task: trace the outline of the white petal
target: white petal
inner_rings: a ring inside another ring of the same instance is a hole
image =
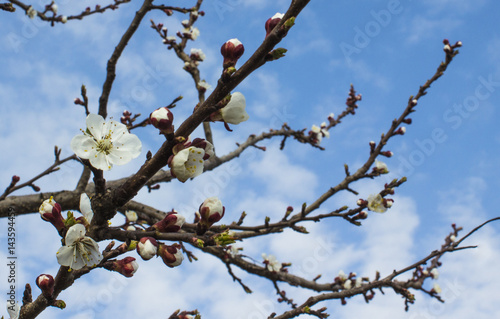
[[[94,156],[90,157],[89,160],[92,166],[98,169],[104,170],[106,171],[111,169],[112,168],[112,164],[110,163],[108,158],[106,157],[104,153],[100,152],[96,152]]]
[[[89,198],[86,193],[82,193],[80,199],[80,211],[84,216],[88,223],[91,223],[91,221],[93,217],[93,212],[91,207],[91,203]]]
[[[71,266],[73,263],[75,248],[74,246],[63,246],[58,250],[56,254],[59,265],[66,266],[73,268]]]
[[[71,227],[68,230],[66,234],[65,240],[66,246],[70,246],[74,244],[77,241],[85,237],[85,233],[86,233],[85,227],[81,224],[76,224]]]
[[[243,94],[239,92],[236,92],[231,95],[231,99],[229,103],[225,107],[221,109],[221,114],[225,122],[232,124],[238,124],[249,119],[249,115],[245,112],[246,104],[245,98]]]
[[[113,149],[111,150],[111,154],[112,153],[117,150],[120,151],[125,151],[129,153],[130,153],[130,158],[135,158],[139,156],[142,150],[142,144],[140,140],[136,135],[127,133],[122,136],[119,140],[112,140],[113,145]]]
[[[94,140],[90,137],[86,135],[78,135],[74,137],[73,138],[70,145],[74,153],[81,158],[86,159],[88,159],[95,155],[96,151],[96,144]]]
[[[103,129],[104,124],[105,126],[105,122],[102,116],[97,114],[89,114],[87,117],[86,122],[87,128],[94,137],[98,140],[102,139],[103,137],[103,133],[102,135]]]

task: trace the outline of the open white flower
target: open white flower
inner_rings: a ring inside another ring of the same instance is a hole
[[[204,164],[203,158],[205,154],[204,149],[196,147],[191,146],[178,152],[172,159],[171,166],[171,172],[179,181],[184,182],[199,175],[203,172]]]
[[[388,167],[387,166],[384,162],[376,160],[375,162],[375,166],[378,171],[382,174],[386,174],[389,173]]]
[[[367,200],[368,201],[368,205],[367,206],[369,210],[380,213],[384,213],[387,209],[384,205],[382,196],[379,194],[375,194],[377,195],[370,195]]]
[[[236,92],[231,95],[231,99],[229,103],[224,107],[220,110],[222,118],[226,123],[234,124],[238,124],[245,121],[249,119],[249,116],[245,110],[246,104],[245,98],[243,94],[239,92]]]
[[[276,272],[280,271],[282,267],[282,263],[281,263],[277,261],[275,256],[274,255],[270,255],[268,256],[264,253],[263,252],[262,257],[267,265],[267,268],[269,271]]]
[[[76,224],[68,229],[65,239],[66,245],[59,249],[56,254],[58,262],[60,265],[69,267],[76,270],[83,268],[85,266],[96,266],[103,258],[99,250],[98,244],[91,238],[85,236],[85,227],[81,224]]]
[[[86,119],[87,129],[84,135],[78,135],[73,138],[71,142],[71,148],[80,158],[89,160],[92,166],[98,169],[105,170],[111,169],[113,164],[120,165],[126,164],[132,159],[138,157],[141,152],[142,144],[137,136],[129,133],[127,127],[123,124],[112,120],[105,122],[102,116],[95,114],[89,114]]]

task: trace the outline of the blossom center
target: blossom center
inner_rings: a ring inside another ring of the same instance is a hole
[[[107,135],[102,139],[98,141],[97,142],[97,150],[100,152],[104,153],[105,155],[109,155],[113,147],[113,143],[111,141],[110,135]]]

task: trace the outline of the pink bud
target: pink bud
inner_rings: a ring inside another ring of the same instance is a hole
[[[243,45],[238,39],[234,38],[229,40],[221,46],[221,53],[224,59],[223,64],[224,69],[226,69],[230,67],[235,67],[236,64],[239,58],[243,55],[244,51],[244,47]]]
[[[139,266],[134,257],[125,257],[125,258],[121,260],[115,261],[113,270],[118,272],[125,276],[126,277],[132,277],[133,275],[137,270]]]
[[[162,259],[163,261],[167,266],[172,268],[181,264],[183,260],[183,254],[182,256],[181,246],[178,244],[174,244],[170,246],[162,244],[161,243],[158,249],[158,254]]]
[[[54,289],[54,278],[50,275],[46,274],[42,274],[37,277],[36,281],[36,285],[41,289],[44,296],[48,299],[52,298],[52,296]]]
[[[181,228],[185,222],[185,218],[181,215],[176,212],[177,211],[174,211],[167,213],[163,220],[159,221],[149,228],[149,230],[152,229],[156,230],[160,232],[178,232]]]
[[[155,238],[149,237],[144,237],[139,240],[139,241],[136,247],[137,252],[141,257],[144,260],[148,260],[156,256],[157,251],[158,247],[158,243]]]
[[[173,113],[166,107],[162,107],[150,113],[150,121],[152,125],[158,129],[159,129],[162,134],[169,134],[173,133],[174,129],[173,124],[172,126],[173,120]]]
[[[201,222],[205,224],[206,226],[210,227],[212,224],[221,220],[225,212],[225,208],[217,197],[210,197],[205,200],[200,206],[199,211],[201,218]]]
[[[276,13],[275,15],[267,20],[265,24],[266,36],[267,37],[281,20],[283,18],[284,14],[280,13]]]

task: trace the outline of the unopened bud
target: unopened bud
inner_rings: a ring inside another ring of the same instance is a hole
[[[52,296],[54,289],[54,283],[55,285],[54,278],[50,275],[46,274],[42,274],[37,277],[36,281],[36,285],[40,288],[45,298],[50,299],[52,298]]]
[[[149,237],[142,237],[137,244],[136,248],[137,252],[141,257],[144,260],[148,260],[156,256],[158,247],[158,243],[155,238]]]
[[[158,254],[166,265],[171,268],[175,267],[181,264],[183,260],[183,254],[182,256],[181,246],[178,244],[174,244],[170,246],[162,244],[160,244],[158,250]]]

